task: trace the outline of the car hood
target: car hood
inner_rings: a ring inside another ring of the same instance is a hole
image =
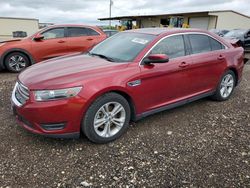
[[[76,55],[68,56],[63,58],[59,58],[53,59],[49,61],[39,63],[30,67],[21,73],[18,77],[18,79],[20,82],[31,90],[48,89],[58,89],[62,88],[80,86],[88,79],[96,79],[97,77],[110,76],[111,72],[116,72],[120,70],[124,70],[128,65],[128,63],[120,63],[110,62],[105,60],[98,57],[93,57],[86,55]]]

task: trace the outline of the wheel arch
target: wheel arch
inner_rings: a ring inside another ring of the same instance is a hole
[[[238,84],[238,78],[239,80],[238,76],[238,72],[236,68],[234,67],[229,67],[228,70],[234,71],[232,72],[236,75],[235,76],[236,81],[235,86],[239,85]]]
[[[0,67],[5,69],[6,68],[5,61],[6,57],[10,54],[16,52],[22,53],[23,54],[27,56],[30,61],[30,65],[34,64],[35,62],[35,61],[32,55],[26,50],[19,48],[14,48],[10,49],[3,53],[2,57],[1,55],[0,63]]]
[[[130,107],[131,113],[131,119],[132,121],[136,121],[136,105],[131,94],[124,89],[125,88],[119,87],[111,87],[113,88],[108,88],[100,91],[91,97],[90,97],[89,101],[86,105],[83,111],[84,115],[88,109],[93,102],[98,98],[107,93],[116,93],[124,97],[128,102]]]

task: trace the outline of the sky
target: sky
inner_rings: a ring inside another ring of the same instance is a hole
[[[59,23],[81,23],[97,25],[108,25],[108,21],[98,21],[97,18],[109,17],[109,0],[0,0],[0,17],[10,17],[33,18],[37,18],[40,22]],[[112,16],[138,15],[171,13],[190,12],[196,11],[217,10],[234,10],[247,15],[250,16],[250,0],[177,0],[126,0],[113,0],[112,12]]]

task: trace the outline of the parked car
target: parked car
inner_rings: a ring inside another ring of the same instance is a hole
[[[209,31],[222,37],[227,33],[229,32],[229,30],[223,29],[213,29],[209,30]]]
[[[106,37],[105,33],[99,28],[94,26],[76,25],[57,25],[48,27],[39,31],[33,35],[24,39],[18,39],[6,41],[2,41],[0,44],[0,69],[7,69],[12,72],[20,72],[28,66],[38,62],[46,60],[52,58],[65,55],[72,53],[79,52],[85,52],[91,49],[95,45],[100,42],[104,40]]]
[[[238,42],[240,46],[241,46],[246,50],[250,50],[250,29],[246,30],[247,29],[237,29],[233,30],[224,35],[224,38],[229,39],[236,39],[240,41]]]
[[[116,30],[103,30],[105,34],[109,37],[110,37],[118,33],[120,31]]]
[[[21,126],[34,133],[60,138],[79,137],[81,131],[92,141],[98,143],[106,143],[114,140],[121,136],[127,129],[131,120],[135,121],[155,113],[172,108],[209,96],[218,101],[225,101],[230,97],[234,89],[239,83],[242,77],[243,63],[243,48],[239,47],[236,48],[219,36],[202,30],[182,29],[150,28],[144,29],[132,30],[119,33],[97,45],[88,54],[74,55],[54,59],[30,67],[19,75],[12,94],[12,102],[13,110]]]

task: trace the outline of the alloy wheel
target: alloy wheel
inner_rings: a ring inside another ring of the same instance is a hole
[[[120,103],[116,102],[109,102],[101,106],[101,107],[97,112],[95,115],[94,122],[94,129],[96,133],[97,134],[102,137],[107,138],[111,137],[117,134],[122,128],[125,122],[126,118],[126,113],[125,109]]]
[[[224,76],[221,82],[220,91],[220,93],[223,98],[227,98],[232,92],[234,87],[234,79],[232,75],[230,74],[228,74]]]
[[[20,55],[14,55],[9,58],[9,62],[8,62],[10,67],[16,71],[18,72],[26,67],[27,63],[24,57]]]

